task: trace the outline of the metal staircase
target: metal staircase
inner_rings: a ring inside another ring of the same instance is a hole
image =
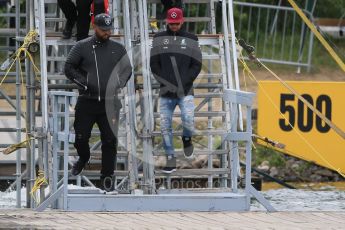
[[[115,170],[116,184],[119,194],[105,194],[94,188],[77,189],[71,190],[68,186],[69,180],[76,180],[79,186],[82,180],[89,186],[94,186],[91,181],[99,176],[96,166],[99,161],[101,143],[97,140],[91,148],[91,168],[83,171],[82,176],[74,178],[68,176],[68,167],[71,163],[70,158],[76,154],[72,147],[73,135],[71,128],[73,113],[71,111],[77,95],[69,91],[74,88],[61,73],[63,64],[70,48],[76,43],[72,40],[60,40],[54,31],[62,21],[60,17],[45,19],[45,10],[47,5],[57,3],[53,0],[35,0],[35,13],[36,25],[40,35],[41,57],[41,80],[42,130],[46,138],[42,140],[42,167],[44,167],[45,176],[50,178],[50,192],[35,210],[41,211],[48,207],[74,211],[239,211],[250,210],[250,196],[254,195],[269,210],[274,210],[269,204],[251,185],[251,109],[253,94],[240,91],[239,87],[235,41],[229,39],[235,34],[233,24],[232,1],[223,1],[223,34],[216,34],[215,19],[215,0],[184,0],[185,4],[193,5],[206,4],[208,17],[189,17],[187,12],[187,27],[198,28],[188,23],[201,23],[207,26],[202,30],[211,34],[198,35],[203,57],[203,70],[194,86],[196,102],[195,114],[197,118],[207,122],[207,127],[196,130],[196,136],[207,144],[196,145],[195,156],[206,156],[207,168],[199,169],[180,169],[168,176],[155,169],[155,158],[165,155],[160,142],[158,99],[158,87],[150,72],[149,60],[152,36],[149,32],[149,24],[156,12],[160,2],[156,0],[128,0],[116,1],[111,7],[115,20],[115,31],[119,33],[112,37],[126,46],[134,68],[134,75],[121,95],[123,108],[120,114],[118,164],[123,164],[123,170]],[[183,178],[200,178],[207,179],[207,188],[201,189],[174,188],[171,181]],[[240,191],[238,184],[240,150],[247,163],[244,172],[245,189]],[[243,129],[242,110],[246,110],[246,124]],[[216,158],[220,162],[217,167],[213,167],[213,163]],[[156,187],[158,178],[162,180],[161,187]],[[92,134],[97,136],[100,132],[95,128]],[[173,135],[181,135],[177,127]],[[173,117],[180,117],[180,113],[176,112]],[[176,151],[177,156],[181,156],[182,151]],[[214,187],[214,181],[220,182]],[[220,143],[216,147],[215,142]],[[240,148],[240,144],[246,147]]]

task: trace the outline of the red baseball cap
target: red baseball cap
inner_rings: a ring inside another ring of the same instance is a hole
[[[179,23],[184,22],[183,12],[182,9],[178,8],[172,8],[167,11],[166,21],[168,24],[175,23]]]

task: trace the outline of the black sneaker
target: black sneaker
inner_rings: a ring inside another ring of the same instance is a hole
[[[184,156],[187,158],[193,158],[194,154],[194,147],[192,143],[192,138],[190,137],[184,137],[186,136],[182,137],[183,144],[184,148]]]
[[[161,170],[163,173],[167,173],[169,174],[176,171],[176,157],[172,156],[168,156],[167,158],[167,162],[165,167]]]
[[[62,38],[65,39],[70,39],[72,35],[72,31],[74,26],[74,22],[69,20],[68,19],[65,25],[64,29],[62,33]]]
[[[107,192],[114,191],[114,180],[112,176],[107,176],[103,177],[102,175],[101,180],[101,184],[100,188],[103,190]]]
[[[78,161],[73,164],[71,171],[72,176],[76,176],[80,174],[85,166],[86,162],[82,161],[79,159]]]

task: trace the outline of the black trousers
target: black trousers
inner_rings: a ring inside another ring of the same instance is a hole
[[[77,41],[87,38],[88,36],[90,25],[91,18],[90,14],[90,10],[91,4],[93,0],[76,0],[76,5],[70,0],[58,0],[58,4],[61,9],[65,15],[66,19],[72,22],[76,22],[77,28]]]
[[[76,137],[74,146],[77,150],[79,156],[82,161],[86,163],[90,158],[90,154],[89,139],[91,135],[91,131],[95,123],[98,125],[101,135],[100,134],[102,145],[101,149],[102,151],[102,159],[101,178],[113,175],[114,170],[116,162],[117,146],[118,142],[117,135],[118,130],[119,110],[118,110],[108,119],[107,117],[104,100],[100,101],[92,99],[78,98],[78,100],[75,109],[75,117],[74,126]],[[109,119],[111,123],[108,122]]]
[[[162,3],[164,7],[164,11],[166,12],[167,11],[171,8],[175,7],[180,8],[182,8],[183,4],[183,1],[181,0],[161,0],[161,4]]]

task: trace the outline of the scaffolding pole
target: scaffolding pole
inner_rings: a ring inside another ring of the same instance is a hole
[[[20,62],[21,61],[17,60],[16,65],[16,126],[17,132],[16,130],[17,140],[16,138],[17,143],[21,143],[21,94],[20,85],[21,87],[20,78]],[[16,153],[16,207],[19,208],[21,207],[21,153],[21,149],[18,149]],[[16,12],[16,36],[19,37],[20,35],[20,0],[16,0],[16,4],[15,8]],[[16,42],[16,49],[17,51],[19,47],[19,43],[17,40]]]

